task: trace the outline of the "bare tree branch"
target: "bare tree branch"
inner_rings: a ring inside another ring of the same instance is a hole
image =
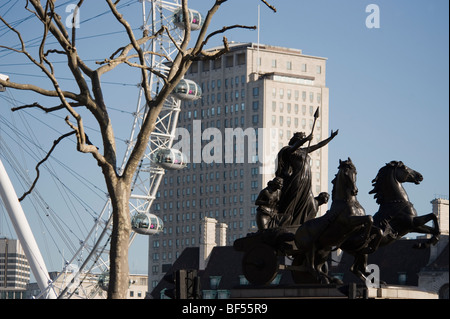
[[[129,24],[118,11],[116,7],[118,0],[114,3],[110,0],[106,0],[113,14],[119,23],[122,24],[126,31],[131,44],[136,52],[137,52],[139,57],[139,61],[141,65],[145,65],[145,57],[143,51],[140,46],[134,35],[132,28]],[[141,70],[142,80],[141,85],[144,91],[144,95],[147,102],[152,101],[151,89],[149,85],[148,72],[144,69]],[[144,33],[144,39],[146,36]]]
[[[43,34],[39,48],[39,52],[40,64],[42,64],[44,59],[44,50],[45,44],[49,30],[49,24],[51,21],[52,20],[48,17],[45,17],[45,21],[43,18],[42,21],[42,22],[44,26],[44,30]],[[48,9],[49,4],[50,6],[50,2],[47,2],[46,7],[46,12]],[[51,66],[51,73],[54,74],[53,69]]]
[[[123,62],[132,67],[134,67],[144,69],[154,74],[163,80],[164,83],[167,84],[169,83],[166,75],[158,71],[151,67],[147,66],[143,66],[137,63],[132,63],[127,60]]]
[[[27,191],[19,198],[19,202],[23,200],[29,194],[30,194],[36,185],[40,176],[40,172],[39,168],[43,163],[47,161],[51,154],[59,143],[59,142],[65,138],[74,134],[75,134],[75,131],[72,131],[61,136],[56,140],[53,143],[53,145],[45,157],[39,162],[37,164],[35,167],[36,172],[36,176],[31,186],[28,191]]]
[[[50,53],[55,53],[59,54],[66,55],[66,52],[60,50],[54,49],[50,49],[46,51],[44,55],[45,56],[47,57]]]
[[[170,32],[167,27],[164,27],[165,30],[169,38],[174,45],[180,53],[181,51],[182,53],[180,45],[178,43],[173,37],[170,33]]]
[[[2,16],[0,16],[0,19],[7,27],[8,28],[15,33],[16,33],[17,36],[21,45],[21,49],[20,50],[10,47],[2,45],[0,45],[0,48],[4,48],[9,50],[14,51],[18,53],[22,53],[25,51],[25,47],[23,39],[20,33],[14,28],[6,21],[4,20]]]
[[[209,39],[218,34],[224,33],[227,31],[238,28],[245,29],[255,30],[258,28],[255,26],[235,25],[231,25],[233,26],[224,26],[222,29],[218,30],[217,30],[209,34],[205,39],[202,44],[203,48],[206,45],[209,40]]]
[[[108,165],[109,163],[107,162],[105,157],[100,154],[98,148],[94,145],[90,143],[87,143],[87,136],[84,131],[84,127],[82,123],[82,119],[80,118],[77,119],[77,127],[69,121],[68,115],[65,120],[68,125],[74,130],[77,138],[77,150],[83,153],[91,153],[98,162],[99,166]]]
[[[83,97],[84,101],[91,112],[95,112],[94,104],[90,103],[89,89],[87,84],[79,67],[81,63],[82,70],[87,72],[88,76],[90,75],[90,70],[81,60],[77,53],[75,48],[70,42],[68,33],[59,16],[54,11],[54,0],[47,1],[46,9],[43,8],[39,0],[27,0],[27,6],[29,1],[34,7],[35,11],[28,10],[33,12],[55,38],[65,53],[68,59],[68,65],[77,83],[81,93],[79,98]],[[47,5],[49,8],[49,13],[47,13]],[[57,84],[53,83],[56,89]],[[41,52],[40,56],[42,56]]]
[[[97,72],[101,75],[105,73],[110,71],[120,64],[125,62],[132,58],[141,58],[139,53],[131,55],[128,55],[130,51],[134,49],[133,43],[132,43],[120,48],[113,53],[109,59],[105,59],[102,61],[97,61],[96,64],[103,65],[107,65],[98,69]],[[149,41],[161,35],[165,28],[164,26],[157,32],[153,35],[149,36],[145,36],[135,41],[139,46],[144,44]],[[168,56],[162,53],[155,52],[151,51],[142,51],[144,56],[149,54],[154,55],[160,56],[168,59]],[[121,53],[116,57],[115,57],[120,51]],[[145,62],[144,64],[140,65],[145,66]]]
[[[65,92],[61,89],[57,80],[54,75],[53,67],[49,61],[45,56],[44,51],[45,40],[48,32],[48,30],[53,30],[52,34],[61,42],[59,43],[67,44],[61,33],[52,25],[39,1],[34,0],[30,0],[37,11],[36,12],[32,11],[40,20],[44,25],[44,31],[43,38],[40,45],[39,52],[39,61],[33,58],[30,53],[26,50],[24,42],[20,33],[15,28],[10,25],[1,17],[0,18],[5,25],[17,35],[21,46],[21,51],[10,47],[2,46],[1,47],[23,54],[34,64],[44,72],[52,83],[56,91],[45,90],[39,87],[31,85],[25,85],[9,82],[9,87],[25,90],[30,90],[43,95],[59,97],[61,101],[72,115],[76,118],[77,115],[70,106],[70,104],[66,101],[66,97],[76,100],[81,100],[83,95],[86,103],[87,103],[88,95],[89,90],[85,81],[80,72],[77,72],[75,68],[71,67],[72,72],[80,88],[82,95],[77,95],[70,92]],[[69,60],[69,66],[73,66],[70,62],[70,57],[68,54]],[[49,65],[50,71],[45,65],[45,64]],[[67,47],[63,45],[63,49],[67,49]],[[51,1],[46,3],[49,5]]]
[[[277,12],[276,8],[268,3],[266,0],[261,0],[264,4],[272,10],[272,11]]]
[[[229,50],[229,46],[228,41],[226,37],[223,37],[223,40],[224,48],[220,50],[216,50],[212,52],[205,51],[203,50],[196,56],[191,59],[194,61],[203,61],[214,60],[225,54],[230,51]]]
[[[56,25],[49,24],[49,28],[50,32],[54,35],[56,39],[60,44],[63,49],[67,50],[71,48],[70,39],[69,41],[69,36],[60,18],[54,11],[54,0],[48,0],[46,4],[50,6],[50,11],[48,15],[47,11],[42,6],[40,0],[27,0],[26,9],[33,14],[44,24],[48,16],[49,17],[54,20]],[[28,9],[28,3],[31,3],[35,10],[35,11]]]
[[[0,80],[0,84],[6,87],[7,87],[20,90],[32,91],[39,94],[50,97],[59,97],[58,91],[54,90],[50,90],[44,89],[35,85],[29,84],[25,84],[17,83],[10,81],[11,80],[7,81]],[[79,100],[79,96],[76,94],[72,92],[66,91],[61,91],[63,95],[67,98],[74,100]]]
[[[52,0],[47,1],[45,10],[41,5],[40,0],[28,0],[33,6],[36,11],[32,11],[44,25],[44,33],[39,52],[40,62],[34,60],[26,50],[23,41],[19,35],[22,46],[22,53],[45,73],[52,83],[56,91],[42,91],[42,89],[32,86],[16,85],[15,88],[24,89],[30,89],[44,95],[57,96],[60,100],[62,104],[77,121],[77,127],[72,125],[71,127],[78,132],[77,137],[77,150],[87,153],[90,152],[97,160],[99,165],[107,163],[104,157],[100,155],[97,148],[86,146],[84,134],[83,122],[81,116],[75,111],[73,105],[67,101],[68,97],[86,106],[96,118],[102,131],[102,136],[113,136],[111,126],[101,91],[100,83],[98,79],[98,74],[89,69],[83,62],[79,56],[75,48],[70,42],[68,38],[68,34],[59,16],[54,13],[54,5]],[[59,43],[66,55],[68,60],[68,65],[77,83],[80,90],[80,94],[64,94],[60,87],[58,82],[53,73],[53,68],[50,62],[46,57],[43,50],[45,43],[45,39],[49,30]],[[104,148],[106,150],[110,165],[115,167],[115,143],[114,138],[103,138]],[[91,79],[95,100],[91,97],[89,88],[86,81],[83,76],[84,70]],[[50,66],[50,71],[45,67],[44,63]],[[15,87],[10,83],[9,87]],[[81,5],[82,1],[78,3]]]
[[[37,108],[42,110],[47,113],[50,113],[59,110],[65,109],[64,105],[60,104],[60,105],[48,108],[41,105],[36,102],[35,103],[21,106],[17,107],[11,108],[11,111],[15,112],[16,111],[29,108]],[[84,104],[78,103],[68,103],[73,107],[78,107],[83,105]]]
[[[199,53],[203,48],[204,44],[203,42],[207,35],[207,30],[212,20],[212,18],[217,11],[221,5],[223,3],[227,1],[228,0],[216,0],[215,4],[214,4],[208,12],[206,16],[198,37],[193,49],[193,55],[195,55]]]
[[[80,0],[76,6],[74,10],[74,11],[72,19],[72,45],[75,47],[76,28],[75,23],[76,25],[77,14],[78,16],[79,9],[83,3],[84,1],[85,0]]]

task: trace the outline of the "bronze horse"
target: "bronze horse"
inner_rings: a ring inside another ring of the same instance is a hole
[[[325,283],[336,280],[332,278],[321,269],[327,261],[329,255],[335,246],[339,247],[350,235],[362,229],[364,238],[368,238],[373,221],[372,216],[366,216],[363,208],[359,203],[356,197],[358,190],[356,186],[356,169],[350,158],[348,160],[339,162],[338,172],[333,180],[332,203],[330,208],[325,215],[307,221],[298,228],[295,234],[295,243],[298,250],[300,258],[304,258],[305,266],[318,282]],[[361,246],[367,245],[366,241],[362,241]]]
[[[414,232],[433,235],[426,243],[415,247],[418,248],[425,248],[432,244],[436,244],[439,239],[440,231],[436,215],[432,213],[421,216],[417,216],[417,212],[410,201],[406,192],[402,185],[404,182],[418,184],[423,180],[423,176],[418,172],[408,167],[402,161],[392,161],[380,169],[376,177],[372,182],[373,189],[368,194],[375,194],[374,197],[380,206],[378,211],[373,217],[374,221],[371,232],[374,236],[371,236],[372,241],[361,250],[361,245],[364,244],[361,238],[362,236],[354,235],[341,245],[341,249],[355,257],[355,260],[351,268],[352,272],[361,279],[365,280],[368,274],[366,270],[368,254],[377,250],[379,246],[385,246],[399,239],[408,233]],[[424,225],[430,221],[433,221],[433,227]]]

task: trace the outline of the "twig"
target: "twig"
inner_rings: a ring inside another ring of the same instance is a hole
[[[258,27],[254,26],[237,25],[233,25],[231,26],[225,26],[221,29],[213,32],[208,35],[203,42],[202,46],[204,47],[206,45],[210,38],[218,34],[224,33],[229,30],[237,28],[248,29],[254,30]]]
[[[266,0],[261,0],[264,4],[272,10],[272,11],[277,12],[276,8],[268,3]]]
[[[12,110],[14,112],[22,109],[31,108],[38,108],[48,113],[59,110],[64,109],[65,109],[65,105],[61,104],[60,105],[48,108],[43,106],[36,102],[35,103],[11,108],[11,112]],[[83,106],[82,105],[84,104],[78,103],[68,103],[73,107]]]
[[[56,140],[53,143],[53,145],[45,157],[36,165],[35,169],[37,173],[37,174],[29,190],[22,195],[19,199],[19,201],[22,201],[27,195],[31,193],[37,183],[38,180],[40,176],[40,172],[39,168],[50,156],[53,151],[59,143],[63,139],[76,133],[75,131],[72,131],[61,136]]]

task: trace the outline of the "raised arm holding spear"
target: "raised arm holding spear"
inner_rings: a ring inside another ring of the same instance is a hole
[[[314,120],[311,133],[307,138],[304,132],[296,132],[289,142],[289,145],[281,149],[278,155],[278,164],[276,176],[283,179],[283,188],[281,194],[279,205],[279,212],[283,214],[289,214],[292,216],[291,225],[299,225],[316,216],[318,210],[318,206],[327,202],[329,197],[328,193],[322,193],[315,198],[312,192],[312,183],[310,161],[309,153],[314,151],[328,144],[338,133],[332,131],[330,137],[316,144],[311,146],[311,142],[315,125],[319,114],[319,107],[314,114]],[[307,149],[300,147],[308,141]]]

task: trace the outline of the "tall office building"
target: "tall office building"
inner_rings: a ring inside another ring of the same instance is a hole
[[[180,136],[174,147],[180,148],[189,158],[189,165],[183,170],[167,171],[161,183],[157,198],[153,205],[153,212],[164,220],[164,230],[161,234],[150,237],[149,252],[149,281],[151,289],[186,247],[199,246],[202,238],[200,220],[204,217],[211,217],[227,225],[226,245],[232,245],[234,240],[256,230],[256,211],[255,200],[260,192],[274,176],[276,154],[286,144],[295,132],[303,131],[308,135],[312,129],[316,108],[320,109],[320,116],[315,124],[313,145],[329,136],[328,126],[329,92],[325,82],[326,58],[303,55],[301,50],[249,43],[230,44],[230,52],[215,61],[195,61],[184,77],[196,82],[202,89],[202,99],[182,102],[178,125]],[[313,193],[328,192],[328,151],[326,146],[311,154]],[[327,211],[323,204],[319,215]]]
[[[0,238],[0,293],[7,291],[17,290],[21,290],[25,291],[27,285],[30,279],[30,266],[20,243],[18,240],[5,238]]]

